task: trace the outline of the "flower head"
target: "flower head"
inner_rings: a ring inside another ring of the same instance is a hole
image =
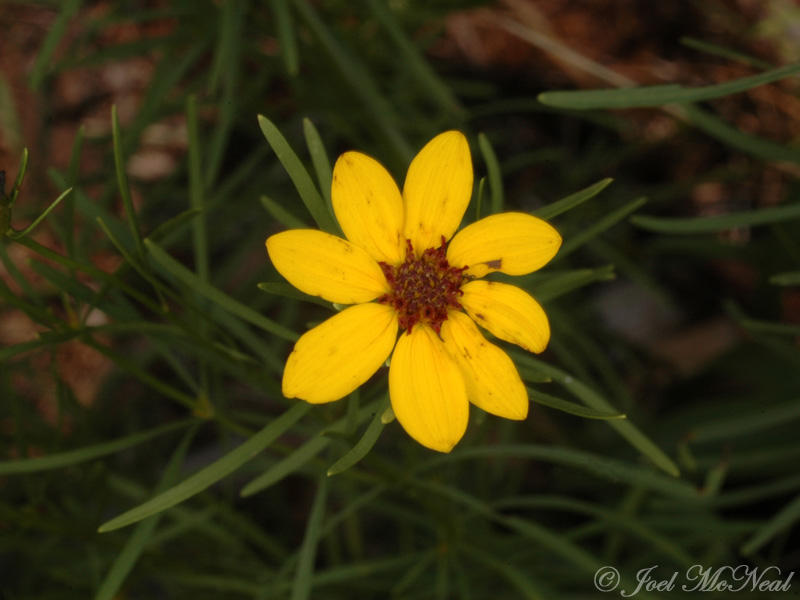
[[[389,385],[391,404],[399,423],[419,444],[448,453],[466,431],[469,402],[494,415],[519,420],[526,418],[529,405],[526,388],[508,354],[484,338],[476,323],[498,338],[533,352],[543,352],[550,338],[548,318],[536,300],[517,286],[480,279],[493,272],[522,276],[543,266],[557,253],[562,238],[549,223],[525,213],[511,212],[488,216],[456,232],[471,198],[473,175],[468,143],[460,132],[450,130],[433,138],[412,161],[401,193],[386,169],[372,158],[357,152],[346,152],[337,161],[333,171],[332,200],[334,211],[346,239],[316,230],[289,230],[269,237],[265,246],[276,269],[297,289],[335,303],[351,305],[304,334],[295,345],[283,372],[282,393],[316,404],[340,399],[368,380],[390,356]]]

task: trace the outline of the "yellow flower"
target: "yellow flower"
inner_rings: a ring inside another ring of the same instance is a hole
[[[284,231],[266,239],[267,251],[277,270],[297,289],[335,303],[351,305],[304,334],[295,345],[284,370],[282,385],[284,396],[321,404],[343,398],[369,379],[391,355],[388,390],[396,418],[410,436],[428,448],[449,453],[467,428],[469,402],[494,415],[519,420],[526,418],[529,405],[526,389],[509,355],[483,337],[476,323],[497,337],[536,353],[544,351],[550,336],[549,322],[540,304],[524,290],[508,284],[479,279],[494,271],[519,276],[540,268],[556,254],[562,239],[551,225],[531,215],[515,212],[487,216],[456,233],[470,199],[474,181],[468,144],[462,133],[450,130],[433,138],[410,163],[402,194],[382,164],[359,152],[347,152],[338,159],[333,172],[332,201],[335,215],[347,239],[310,229]]]

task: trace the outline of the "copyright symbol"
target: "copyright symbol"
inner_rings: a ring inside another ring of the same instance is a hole
[[[620,575],[617,569],[611,566],[603,566],[596,571],[594,577],[594,584],[597,590],[604,592],[609,592],[615,590],[619,584],[620,580]]]

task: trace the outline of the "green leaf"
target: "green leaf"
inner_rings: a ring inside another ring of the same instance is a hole
[[[292,181],[305,206],[314,220],[321,229],[330,233],[337,234],[340,230],[314,184],[308,172],[285,138],[274,124],[263,115],[258,115],[258,122],[263,134]]]
[[[201,280],[192,272],[174,259],[150,239],[146,239],[144,243],[151,257],[166,271],[172,275],[191,290],[207,298],[229,312],[287,341],[295,341],[299,336],[294,332],[271,320],[243,304],[235,300],[210,284]]]
[[[303,402],[298,402],[276,419],[235,449],[170,489],[161,493],[144,503],[108,521],[99,527],[98,532],[103,533],[124,527],[172,507],[199,493],[236,470],[265,449],[276,439],[283,434],[297,421],[309,411],[311,405]]]
[[[780,206],[708,217],[686,218],[672,218],[638,215],[632,217],[631,222],[635,225],[644,229],[661,233],[676,234],[691,234],[716,232],[738,227],[754,226],[782,222],[788,220],[800,218],[800,201],[791,204]]]
[[[30,85],[33,90],[38,90],[53,64],[54,53],[66,32],[70,21],[79,10],[82,4],[82,0],[67,0],[61,4],[60,12],[53,22],[48,25],[47,34],[38,51],[33,66],[30,71]]]
[[[118,185],[129,227],[136,246],[137,252],[139,256],[143,256],[142,240],[137,216],[133,204],[125,170],[125,160],[123,154],[122,144],[117,112],[116,105],[112,105],[111,111],[112,131],[114,161],[116,172]]]
[[[616,276],[614,265],[607,265],[593,269],[582,269],[572,270],[553,275],[541,282],[530,286],[536,299],[542,302],[548,302],[570,292],[595,282],[615,280]]]
[[[319,297],[306,294],[298,290],[289,284],[284,282],[261,282],[256,285],[259,289],[269,294],[316,304],[324,307],[330,309],[332,305],[330,302],[326,301]]]
[[[194,95],[189,95],[186,104],[186,119],[188,134],[188,153],[189,187],[190,208],[198,211],[198,217],[192,220],[192,233],[195,270],[199,278],[206,283],[209,279],[209,262],[208,239],[205,210],[204,189],[202,176],[201,143],[199,138],[196,99]]]
[[[586,405],[594,409],[617,412],[599,393],[567,373],[542,361],[521,352],[512,351],[511,355],[515,362],[532,367],[553,379],[571,392]],[[659,448],[632,423],[628,419],[622,420],[607,420],[608,425],[614,429],[635,448],[662,470],[677,478],[680,474],[677,465]]]
[[[317,436],[304,443],[283,459],[273,465],[263,473],[248,483],[240,492],[241,497],[249,497],[271,486],[280,481],[288,475],[298,470],[330,444],[331,438],[323,436]]]
[[[328,468],[327,476],[331,476],[336,475],[350,468],[364,458],[374,446],[385,426],[383,422],[383,414],[388,405],[388,397],[378,408],[370,423],[362,436],[355,445],[332,465]]]
[[[757,530],[755,534],[741,547],[742,554],[749,555],[754,553],[770,540],[783,531],[788,529],[794,525],[800,518],[800,494],[787,504],[768,522],[763,526]]]
[[[583,405],[578,404],[555,397],[537,390],[533,390],[529,388],[529,394],[533,403],[538,404],[577,416],[585,418],[596,419],[623,419],[627,418],[627,414],[611,411],[594,409]]]
[[[769,280],[773,285],[788,286],[800,285],[800,271],[796,271],[792,272],[785,272],[771,276]]]
[[[298,75],[299,71],[299,62],[296,37],[295,35],[293,19],[289,5],[288,0],[271,0],[272,9],[275,17],[276,31],[283,60],[288,75],[294,77]]]
[[[187,419],[117,439],[113,441],[85,447],[74,450],[32,458],[27,458],[4,461],[0,462],[0,475],[9,475],[42,471],[61,468],[77,464],[122,451],[178,429],[184,428],[197,420]]]
[[[472,460],[504,457],[534,459],[571,467],[615,483],[622,482],[654,491],[674,499],[697,501],[701,499],[697,489],[684,481],[661,473],[649,467],[601,456],[593,453],[570,448],[529,444],[490,445],[489,446],[458,449],[447,455],[434,458],[418,467],[419,472],[426,471],[453,461]],[[608,424],[624,424],[628,421],[612,421]]]
[[[332,184],[332,167],[322,139],[312,121],[307,118],[303,118],[303,125],[304,135],[320,189],[321,189],[330,213],[334,214],[331,198]]]
[[[272,218],[280,224],[289,229],[299,229],[308,228],[308,225],[292,214],[281,205],[266,195],[260,195],[260,201],[262,205]]]
[[[719,84],[701,87],[689,88],[673,84],[619,89],[577,91],[553,91],[539,94],[538,99],[543,104],[560,108],[581,110],[596,109],[643,107],[656,107],[666,104],[698,102],[734,94],[788,77],[800,72],[800,64],[792,64],[762,73]]]
[[[155,515],[139,523],[123,547],[119,552],[94,596],[94,600],[113,600],[127,576],[134,567],[157,526],[160,515]],[[165,469],[156,491],[169,486],[176,480],[191,442],[197,429],[192,427],[185,435],[173,453]]]
[[[685,36],[679,39],[680,44],[715,56],[718,56],[752,66],[758,69],[766,70],[774,67],[770,63],[728,48],[691,37]]]
[[[614,180],[611,178],[606,178],[590,186],[557,201],[551,203],[536,210],[532,214],[545,220],[549,220],[580,205],[598,194],[610,184]]]
[[[773,162],[789,162],[800,163],[800,150],[752,135],[744,133],[737,129],[732,127],[720,119],[695,106],[688,105],[681,108],[691,124],[720,141],[734,148],[763,160]]]
[[[24,229],[20,231],[11,231],[7,236],[13,239],[18,239],[26,236],[38,226],[60,202],[72,193],[72,188],[69,188],[63,192],[29,225]]]
[[[495,214],[502,211],[504,203],[504,198],[502,178],[500,167],[495,153],[487,137],[482,132],[478,137],[479,145],[487,170],[490,193],[489,214]]]
[[[618,223],[637,210],[647,202],[647,199],[642,197],[634,200],[610,212],[590,226],[582,230],[578,233],[570,237],[561,247],[556,257],[558,259],[562,259],[570,254],[595,237]]]
[[[314,571],[314,562],[317,548],[320,537],[320,531],[325,511],[328,481],[326,476],[322,476],[319,481],[317,492],[314,499],[309,516],[303,541],[299,552],[297,568],[292,589],[291,600],[306,600],[310,598]]]
[[[320,42],[322,53],[326,53],[339,70],[355,96],[363,103],[370,115],[403,162],[409,163],[412,155],[411,147],[397,126],[398,120],[393,105],[382,95],[378,87],[371,78],[363,64],[350,54],[334,35],[326,23],[307,0],[293,0],[296,8],[312,32]]]
[[[706,424],[695,426],[692,431],[691,440],[696,443],[702,443],[720,440],[738,440],[744,436],[760,433],[767,429],[783,426],[792,422],[800,417],[800,402],[797,398],[771,406],[758,405],[757,409],[735,416],[722,416]]]

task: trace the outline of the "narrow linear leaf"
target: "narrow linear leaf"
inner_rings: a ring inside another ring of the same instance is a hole
[[[332,182],[332,167],[322,139],[312,121],[304,117],[303,122],[304,135],[309,152],[316,175],[319,186],[325,199],[329,212],[333,215],[333,210],[331,198]]]
[[[766,70],[774,67],[768,62],[759,59],[731,49],[694,38],[686,36],[680,38],[679,43],[684,46],[717,56],[752,66],[759,69]]]
[[[122,586],[125,579],[134,567],[144,549],[151,537],[158,523],[160,515],[155,515],[139,523],[121,550],[117,555],[95,595],[93,600],[112,600]],[[166,467],[157,488],[157,491],[173,484],[177,477],[197,428],[195,427],[187,432],[173,453]]]
[[[350,86],[355,96],[360,99],[387,140],[405,164],[411,161],[412,150],[410,145],[396,125],[398,119],[393,106],[381,93],[377,86],[367,72],[363,64],[350,54],[334,35],[324,21],[310,3],[305,0],[294,0],[295,7],[319,41],[323,52],[327,54],[342,74],[344,79]]]
[[[311,439],[300,446],[283,459],[273,465],[263,473],[248,483],[240,492],[241,497],[249,497],[275,484],[302,467],[312,459],[330,444],[331,438],[320,436]]]
[[[673,218],[638,215],[631,217],[631,222],[638,227],[659,233],[680,234],[710,233],[738,227],[756,226],[772,223],[777,223],[800,218],[800,201],[791,204],[780,206],[708,217],[686,218]]]
[[[800,151],[790,146],[779,144],[763,138],[745,133],[735,128],[713,115],[695,106],[687,105],[680,108],[691,124],[720,141],[734,148],[760,159],[773,162],[787,162],[800,163]]]
[[[293,20],[290,9],[288,0],[271,0],[272,9],[275,19],[278,40],[285,67],[288,75],[295,77],[299,72],[299,61],[298,52]]]
[[[316,223],[322,230],[335,234],[340,231],[331,213],[316,188],[308,172],[296,154],[278,128],[268,119],[262,115],[258,115],[258,122],[264,136],[289,176],[308,211]]]
[[[538,99],[543,104],[560,108],[581,110],[592,109],[613,109],[639,107],[656,107],[666,104],[699,102],[741,92],[794,75],[800,71],[800,64],[792,64],[754,75],[719,84],[700,87],[688,88],[678,85],[664,85],[619,89],[576,91],[553,91],[539,94]]]
[[[714,441],[722,439],[738,439],[745,435],[751,435],[761,432],[766,429],[782,426],[800,418],[800,401],[792,399],[793,400],[768,407],[761,406],[744,414],[728,417],[720,417],[707,424],[698,426],[693,430],[691,440],[697,443]]]
[[[598,194],[608,186],[614,180],[611,178],[606,178],[564,198],[544,206],[531,213],[545,220],[549,220],[580,205]]]
[[[504,204],[504,196],[501,171],[497,157],[487,137],[482,133],[478,135],[479,146],[486,165],[490,192],[489,214],[495,214],[501,212]]]
[[[795,271],[793,272],[787,272],[774,275],[768,280],[774,285],[787,286],[800,285],[800,271]]]
[[[118,452],[146,442],[154,438],[188,426],[197,421],[193,419],[187,419],[134,434],[108,442],[59,453],[32,458],[18,459],[0,462],[0,475],[9,475],[25,473],[29,473],[66,467]]]
[[[627,418],[627,414],[610,411],[595,409],[555,397],[537,390],[533,390],[529,388],[529,393],[533,403],[538,404],[577,416],[585,418],[596,419],[623,419]]]
[[[176,505],[199,493],[237,469],[268,447],[272,442],[285,432],[309,410],[311,405],[300,401],[238,447],[177,485],[134,508],[110,520],[99,527],[98,532],[103,533],[124,527]]]
[[[117,113],[116,105],[112,105],[111,112],[113,149],[114,157],[114,161],[118,185],[130,231],[134,240],[138,254],[143,256],[142,240],[137,216],[133,204],[125,170],[124,159],[121,137]]]
[[[36,228],[49,214],[58,204],[72,193],[73,188],[69,188],[61,193],[33,222],[24,229],[20,231],[12,231],[6,235],[13,239],[18,239],[26,236]]]
[[[595,282],[612,280],[616,278],[615,269],[613,263],[594,269],[578,269],[555,275],[532,287],[534,295],[540,302],[548,302],[570,292]]]
[[[369,6],[372,13],[386,31],[399,52],[400,58],[398,63],[410,72],[412,81],[420,86],[420,88],[439,104],[442,109],[452,115],[459,116],[463,110],[458,101],[449,88],[440,78],[436,72],[426,60],[418,47],[411,42],[395,18],[386,0],[369,0]]]
[[[543,600],[547,597],[531,579],[529,575],[516,567],[505,559],[498,559],[488,553],[484,552],[476,547],[468,545],[462,543],[458,546],[460,551],[474,559],[477,565],[481,567],[490,569],[505,579],[514,587],[519,591],[526,600]]]
[[[189,95],[186,107],[186,117],[188,133],[189,193],[191,204],[190,208],[198,211],[198,217],[192,220],[193,245],[195,270],[199,278],[206,283],[209,279],[209,260],[207,227],[204,213],[204,194],[202,174],[201,145],[198,128],[197,103],[194,95]]]
[[[455,451],[448,455],[434,458],[418,467],[421,472],[454,461],[471,460],[501,457],[534,459],[572,467],[612,482],[622,482],[658,492],[673,499],[696,501],[700,499],[697,489],[686,482],[656,471],[650,467],[605,457],[592,453],[569,448],[527,444],[510,444],[468,448]],[[609,424],[628,422],[626,421],[608,421]]]
[[[314,572],[314,562],[326,506],[328,480],[324,476],[320,478],[317,490],[309,516],[303,541],[299,552],[297,568],[292,589],[291,600],[306,600],[310,597]]]
[[[557,255],[557,259],[562,259],[570,254],[587,242],[612,227],[643,206],[648,200],[642,197],[634,200],[612,211],[592,225],[569,238],[562,246]]]
[[[172,258],[169,254],[151,240],[146,239],[144,243],[150,255],[159,265],[189,288],[207,298],[229,312],[287,341],[295,341],[298,337],[296,333],[267,318],[245,305],[235,300],[210,284],[199,279],[195,274]]]
[[[83,0],[67,0],[61,4],[61,10],[53,23],[49,25],[47,34],[40,48],[30,73],[30,85],[34,90],[38,90],[48,73],[48,69],[53,65],[53,57],[59,43],[66,32],[70,19],[78,12]]]
[[[780,510],[775,516],[755,533],[741,548],[742,554],[747,555],[753,554],[774,537],[781,532],[791,527],[800,517],[800,496],[797,496]]]
[[[549,376],[575,395],[580,400],[588,406],[595,409],[616,412],[612,405],[608,402],[598,393],[591,388],[564,371],[523,353],[511,350],[511,355],[515,362],[530,366],[545,375]],[[665,472],[674,477],[679,477],[680,472],[676,464],[653,442],[632,423],[627,419],[622,420],[609,420],[605,422],[618,433],[644,456]]]
[[[298,218],[293,215],[281,205],[266,195],[261,195],[260,200],[261,204],[273,219],[288,229],[299,229],[308,228],[308,225]]]
[[[324,300],[318,297],[305,294],[292,286],[284,282],[261,282],[256,285],[259,289],[269,294],[302,301],[306,302],[310,302],[329,309],[331,308],[331,303]]]
[[[364,458],[374,446],[385,426],[383,422],[383,414],[388,403],[384,401],[378,409],[362,436],[355,445],[332,465],[328,468],[327,476],[331,476],[336,475],[350,468]]]
[[[250,496],[274,484],[283,478],[299,469],[333,441],[333,436],[341,436],[346,433],[351,422],[354,428],[364,422],[378,407],[378,402],[376,401],[355,409],[333,423],[328,425],[308,441],[269,468],[260,475],[251,481],[242,490],[240,494],[244,497]]]

